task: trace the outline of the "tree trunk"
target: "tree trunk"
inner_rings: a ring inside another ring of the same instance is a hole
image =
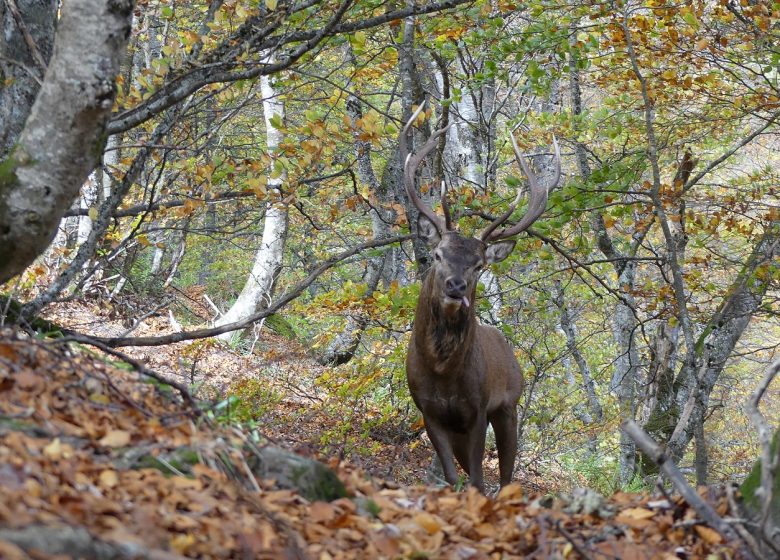
[[[0,161],[4,160],[10,153],[20,136],[37,95],[52,53],[56,25],[58,4],[57,0],[16,0],[14,7],[8,2],[0,2],[0,85]]]
[[[219,326],[238,321],[251,315],[270,304],[275,282],[281,270],[288,225],[288,209],[286,204],[280,200],[267,203],[261,244],[256,254],[253,267],[248,279],[237,300],[232,306],[215,324]],[[267,150],[271,153],[275,152],[282,142],[283,134],[270,123],[274,116],[284,120],[284,104],[280,99],[269,77],[262,76],[261,84],[267,140]],[[286,177],[286,173],[283,169],[278,178],[268,178],[269,192],[277,191],[282,199],[281,187]],[[230,340],[231,332],[219,336],[223,340]],[[273,57],[268,57],[266,62],[273,63]]]
[[[372,222],[373,239],[380,239],[391,235],[390,224],[395,218],[382,208],[387,201],[388,190],[377,179],[371,161],[371,144],[360,139],[360,133],[355,125],[363,115],[359,99],[351,94],[346,103],[347,111],[353,127],[354,147],[357,166],[357,173],[361,183],[369,187],[373,202],[369,212]],[[350,315],[342,331],[329,344],[318,360],[321,364],[336,365],[347,363],[354,356],[368,322],[367,317]],[[364,298],[371,297],[378,286],[390,254],[386,252],[384,256],[374,257],[369,261],[365,276],[367,287]]]
[[[56,36],[54,52],[42,86],[12,153],[0,163],[0,284],[24,270],[49,244],[63,215],[77,195],[80,187],[94,168],[102,153],[106,138],[105,131],[115,94],[115,79],[130,31],[130,17],[134,2],[126,1],[70,0],[64,5]],[[2,135],[10,139],[10,133]]]
[[[667,444],[669,455],[678,462],[695,434],[697,423],[703,422],[709,403],[709,397],[728,360],[753,316],[759,309],[772,280],[771,270],[775,267],[780,250],[780,219],[765,225],[765,230],[740,273],[727,291],[729,295],[711,319],[696,343],[697,368],[688,363],[684,364],[675,382],[676,411],[682,411],[693,398],[692,412],[687,417],[679,413],[674,417],[677,428]]]

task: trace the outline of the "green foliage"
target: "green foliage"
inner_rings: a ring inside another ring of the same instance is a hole
[[[261,419],[278,406],[284,396],[261,378],[243,378],[232,383],[228,390],[228,397],[222,401],[213,409],[218,418],[223,418],[226,422],[233,423],[237,422],[242,424],[251,423]]]

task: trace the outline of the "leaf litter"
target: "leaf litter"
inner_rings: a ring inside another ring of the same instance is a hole
[[[63,533],[63,528],[78,528],[95,542],[114,546],[120,557],[177,558],[339,559],[388,558],[497,559],[502,558],[701,559],[736,558],[735,550],[716,532],[699,522],[694,511],[681,499],[657,499],[648,495],[618,493],[609,498],[530,495],[517,482],[502,489],[494,499],[472,490],[407,486],[366,476],[360,468],[338,459],[327,460],[351,495],[331,502],[311,502],[290,490],[276,488],[273,480],[257,480],[243,472],[243,440],[233,428],[212,424],[187,413],[183,405],[157,386],[93,353],[41,342],[6,329],[0,332],[0,558],[77,558],[66,550],[33,550],[20,536],[31,527],[42,544]],[[198,455],[194,465],[180,465],[166,459],[184,448]],[[724,496],[708,495],[723,516],[728,510]]]

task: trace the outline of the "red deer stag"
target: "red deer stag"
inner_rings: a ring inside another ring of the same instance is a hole
[[[483,462],[488,421],[493,427],[497,443],[501,486],[508,484],[512,478],[517,448],[517,404],[523,389],[523,379],[520,367],[508,342],[496,327],[478,324],[474,306],[477,281],[485,266],[504,260],[514,248],[516,241],[508,239],[524,231],[541,216],[547,203],[547,189],[539,184],[521,155],[513,136],[512,143],[516,158],[529,183],[528,210],[521,220],[511,227],[498,229],[512,214],[521,199],[520,190],[507,211],[497,218],[476,238],[462,236],[453,229],[446,201],[442,200],[444,218],[439,216],[419,198],[414,185],[416,171],[422,160],[435,146],[438,138],[447,128],[436,131],[415,154],[408,154],[407,132],[422,110],[422,105],[402,130],[399,147],[404,168],[404,183],[408,195],[419,211],[418,234],[432,250],[433,263],[421,287],[406,363],[408,384],[415,404],[422,413],[427,432],[442,464],[445,478],[450,485],[458,482],[454,458],[469,476],[470,484],[484,493]],[[560,180],[560,153],[554,141],[556,173],[553,185]]]

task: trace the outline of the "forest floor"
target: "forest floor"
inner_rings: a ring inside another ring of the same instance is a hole
[[[270,381],[286,393],[264,414],[261,432],[269,441],[323,461],[334,469],[352,497],[316,503],[245,472],[246,435],[223,423],[193,416],[178,396],[123,364],[89,348],[44,342],[10,329],[0,330],[0,558],[285,558],[542,558],[628,559],[735,558],[737,553],[682,500],[671,497],[618,493],[606,499],[585,491],[564,495],[539,494],[539,481],[523,479],[503,489],[496,498],[486,498],[472,489],[461,491],[420,486],[431,457],[429,445],[389,442],[370,458],[355,464],[354,457],[323,457],[317,449],[318,434],[324,422],[332,421],[311,405],[319,397],[311,380],[321,371],[303,347],[266,331],[254,354],[245,356],[220,345],[177,344],[165,347],[123,349],[148,368],[172,379],[200,384],[204,395],[215,397],[248,372],[273,369],[276,373]],[[118,336],[129,328],[110,305],[72,302],[53,309],[47,318],[85,333]],[[184,447],[197,455],[199,463],[183,473],[174,465],[145,466],[143,456],[163,457]],[[137,325],[131,334],[160,334],[172,330],[166,311]],[[701,490],[722,516],[728,513],[728,504],[722,491]]]

